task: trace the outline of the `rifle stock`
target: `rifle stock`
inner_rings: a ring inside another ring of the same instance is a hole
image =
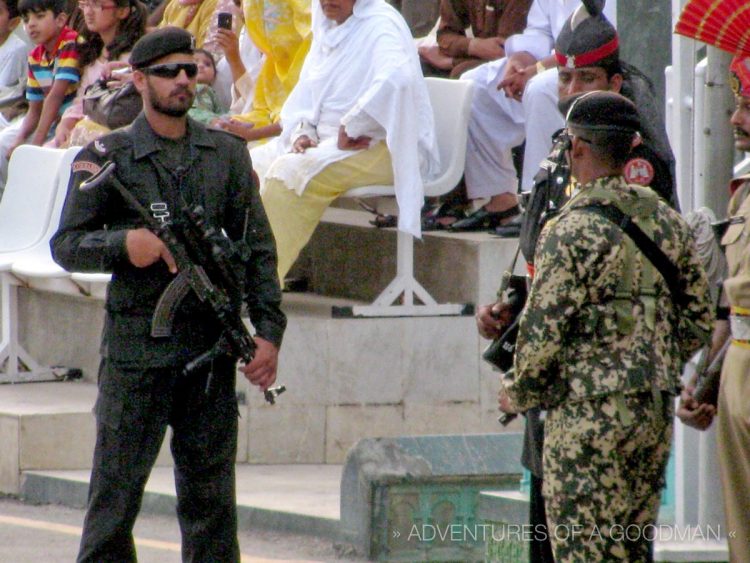
[[[693,396],[696,401],[701,404],[709,404],[717,407],[720,382],[723,361],[731,341],[731,337],[726,340],[720,350],[708,365],[703,369],[698,372],[695,389]]]

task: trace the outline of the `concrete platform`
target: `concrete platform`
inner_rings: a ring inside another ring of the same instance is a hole
[[[395,230],[379,230],[368,225],[369,213],[332,208],[309,250],[318,260],[316,279],[328,281],[328,295],[285,293],[283,307],[290,319],[280,357],[278,380],[289,389],[273,407],[264,404],[261,395],[240,377],[237,390],[241,398],[238,463],[281,464],[341,464],[349,448],[361,438],[497,432],[502,430],[496,420],[497,373],[479,359],[486,344],[477,334],[473,317],[346,319],[331,319],[331,307],[367,303],[365,295],[348,296],[345,286],[366,288],[361,293],[376,293],[390,280],[387,268],[395,268]],[[101,297],[85,297],[19,288],[19,340],[40,363],[82,368],[85,382],[43,383],[0,386],[0,492],[15,494],[20,490],[22,471],[89,468],[94,441],[93,405],[104,311]],[[484,233],[463,234],[425,233],[425,243],[417,243],[417,276],[438,299],[487,302],[493,298],[502,272],[510,260],[516,244]],[[163,450],[159,463],[169,465],[169,454]],[[374,247],[362,246],[363,239],[370,237]],[[330,284],[340,277],[340,291]],[[520,421],[506,430],[520,430]]]
[[[349,448],[360,438],[412,435],[481,433],[501,430],[496,420],[497,373],[479,359],[486,344],[477,334],[473,317],[349,319],[331,319],[331,305],[358,303],[346,298],[286,293],[283,305],[289,320],[280,356],[278,379],[288,390],[273,407],[265,404],[260,393],[240,377],[237,390],[246,403],[241,410],[238,462],[273,464],[341,464]],[[17,492],[19,471],[42,469],[72,469],[88,467],[94,442],[92,408],[94,404],[99,335],[103,310],[102,301],[24,289],[20,292],[24,345],[40,362],[83,368],[86,382],[42,383],[0,386],[0,430],[10,453],[0,459],[0,491]],[[50,328],[44,320],[53,318],[58,329]],[[46,459],[31,462],[33,455]],[[519,430],[520,422],[507,430]],[[91,386],[81,392],[78,385]],[[49,428],[32,432],[33,427]]]
[[[323,295],[371,301],[382,291],[395,275],[396,253],[396,229],[376,229],[368,223],[374,216],[368,212],[331,207],[326,211],[310,242],[303,251],[292,273],[309,278],[311,291]],[[444,231],[423,232],[422,241],[414,241],[414,276],[435,299],[441,302],[482,304],[490,301],[495,295],[503,272],[509,267],[519,239],[503,239],[486,232],[452,233]],[[523,258],[520,256],[517,271],[524,273]]]
[[[339,490],[342,467],[338,465],[260,465],[238,464],[236,470],[238,512],[239,526],[244,527],[253,527],[321,536],[335,540],[339,539]],[[75,507],[85,507],[88,488],[89,470],[59,470],[55,471],[25,471],[22,478],[21,497],[28,502],[60,504]],[[155,467],[147,484],[142,510],[152,513],[174,515],[176,501],[173,472],[169,467]]]

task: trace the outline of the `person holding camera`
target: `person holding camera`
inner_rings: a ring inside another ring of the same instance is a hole
[[[263,60],[253,85],[251,103],[247,110],[214,121],[212,125],[241,137],[255,146],[281,134],[280,112],[283,106],[298,80],[312,41],[311,2],[302,0],[255,0],[243,2],[245,31],[250,40],[263,54]],[[226,34],[222,44],[228,44]]]
[[[634,146],[640,142],[640,120],[634,103],[614,92],[593,91],[565,100],[560,108],[566,116],[565,150],[576,185],[571,199],[543,230],[536,250],[535,275],[520,322],[514,362],[514,377],[503,378],[501,409],[516,413],[537,407],[546,408],[543,461],[543,493],[555,561],[617,560],[642,561],[651,559],[651,538],[646,531],[656,520],[670,447],[674,396],[679,392],[681,367],[709,334],[712,320],[708,283],[685,221],[650,189],[626,182],[622,172]],[[642,532],[623,536],[616,531],[624,528]]]

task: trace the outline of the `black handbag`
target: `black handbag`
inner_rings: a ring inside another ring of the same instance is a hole
[[[117,87],[109,87],[105,81],[100,80],[86,88],[83,100],[83,112],[86,117],[95,122],[110,129],[115,129],[132,123],[142,109],[142,98],[133,83],[129,81]]]

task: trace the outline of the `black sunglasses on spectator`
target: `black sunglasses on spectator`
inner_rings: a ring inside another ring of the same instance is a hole
[[[197,64],[193,63],[168,63],[166,64],[161,64],[145,67],[139,70],[145,74],[159,77],[172,79],[177,77],[183,69],[188,78],[192,78],[196,77],[198,70]]]

